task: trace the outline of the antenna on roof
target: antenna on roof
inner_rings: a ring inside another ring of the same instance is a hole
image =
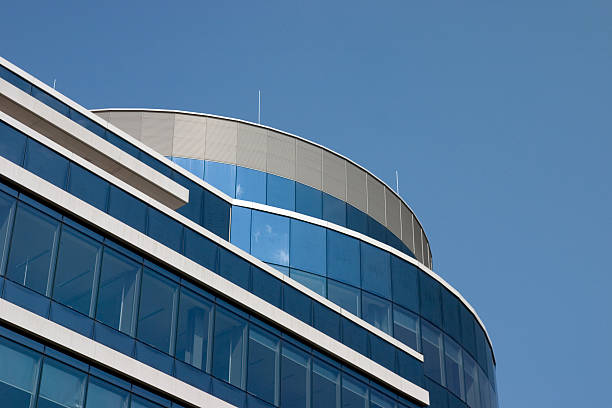
[[[53,84],[53,88],[55,91],[56,87],[56,79],[54,79]]]
[[[395,173],[396,177],[396,192],[399,196],[399,179],[398,172],[396,169]]]
[[[258,124],[261,124],[261,90],[258,90]]]

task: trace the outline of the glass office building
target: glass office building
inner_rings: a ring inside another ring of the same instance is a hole
[[[110,109],[91,112],[0,57],[0,399],[1,407],[264,407],[497,408],[495,360],[487,330],[470,304],[434,271],[428,239],[418,219],[402,198],[375,176],[346,157],[300,137],[249,122],[190,112],[128,109]]]

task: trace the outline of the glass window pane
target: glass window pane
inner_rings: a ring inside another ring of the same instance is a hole
[[[205,161],[205,166],[204,177],[205,181],[231,197],[235,197],[236,170],[236,166],[228,164],[209,161]]]
[[[259,268],[252,266],[252,293],[275,306],[281,308],[282,306],[282,282],[271,274]]]
[[[291,219],[290,258],[290,266],[294,268],[324,276],[326,275],[326,229],[322,227],[294,219]]]
[[[478,374],[478,372],[476,364],[474,360],[464,351],[462,354],[463,358],[464,371],[465,391],[465,400],[471,408],[480,408]]]
[[[170,341],[172,337],[174,312],[177,294],[177,285],[171,281],[145,268],[145,273],[143,273],[137,333],[137,338],[150,345],[158,349],[167,353],[171,352],[170,345]]]
[[[141,267],[139,264],[111,249],[105,248],[102,258],[99,289],[97,302],[96,319],[116,329],[128,334],[133,334],[134,319],[137,288],[137,278]]]
[[[301,271],[294,269],[290,269],[290,277],[296,281],[300,283],[311,290],[325,297],[326,295],[326,278],[321,276],[306,272]]]
[[[369,335],[370,341],[370,358],[374,361],[393,372],[396,372],[395,352],[395,348],[391,344],[371,332]]]
[[[38,354],[26,348],[4,339],[0,339],[0,373],[0,398],[4,406],[14,408],[28,408],[34,390],[34,386],[38,373],[40,358]]]
[[[172,161],[196,176],[201,179],[205,178],[204,177],[204,162],[203,160],[187,158],[177,157],[172,157]]]
[[[31,93],[32,86],[26,81],[22,78],[0,65],[0,77],[16,87],[29,94]]]
[[[464,397],[463,388],[463,369],[461,348],[447,336],[445,336],[445,365],[446,387],[451,390],[454,394],[463,399]]]
[[[8,249],[5,245],[7,241],[8,236],[11,230],[10,225],[15,206],[16,206],[16,201],[14,198],[0,192],[0,265],[4,265],[5,254],[7,253]],[[0,268],[0,275],[1,273],[2,268]]]
[[[342,342],[350,348],[358,352],[363,355],[368,355],[368,332],[362,327],[351,321],[347,319],[341,319],[342,331]]]
[[[12,127],[0,121],[0,155],[14,163],[20,165],[23,163],[26,141],[26,136]]]
[[[362,242],[361,245],[361,263],[362,289],[379,295],[387,299],[391,299],[391,277],[389,253],[373,246]]]
[[[260,203],[266,203],[266,173],[259,171],[237,166],[236,171],[236,198],[238,199]]]
[[[251,246],[251,253],[256,257],[263,261],[285,266],[289,266],[289,219],[281,216],[253,210],[252,215]]]
[[[204,191],[204,208],[203,225],[204,227],[225,240],[229,240],[230,210],[230,204],[223,199],[208,191]]]
[[[102,246],[96,241],[64,225],[62,229],[59,246],[53,291],[53,299],[84,314],[89,314],[94,276],[97,267]]]
[[[310,357],[304,352],[296,348],[284,343],[282,349],[281,367],[280,406],[285,406],[295,408],[304,407],[308,407],[308,397],[309,393],[308,386],[308,378],[310,362]]]
[[[17,209],[15,223],[7,268],[7,277],[40,293],[45,294],[47,287],[53,248],[58,231],[58,222],[45,214],[26,205],[19,205]],[[31,233],[36,230],[36,234]]]
[[[68,170],[68,160],[54,151],[31,139],[28,138],[25,168],[33,173],[55,185],[63,189],[66,185]]]
[[[322,218],[322,192],[318,190],[300,183],[296,182],[295,192],[296,196],[295,203],[296,201],[296,212],[312,216],[318,218]]]
[[[129,398],[129,394],[127,391],[91,376],[87,387],[86,408],[105,408],[110,407],[127,408]]]
[[[80,113],[71,108],[70,107],[69,117],[75,122],[81,126],[95,134],[100,137],[105,138],[106,129]]]
[[[279,350],[279,341],[277,337],[255,327],[252,325],[249,331],[248,377],[247,389],[248,391],[271,404],[275,404],[278,384]]]
[[[251,229],[251,209],[236,206],[232,206],[231,225],[231,233],[230,235],[231,243],[249,253],[250,253]]]
[[[418,282],[418,269],[413,265],[395,256],[391,256],[391,263],[393,298],[394,303],[396,303],[408,309],[418,313],[419,309]]]
[[[394,306],[394,332],[393,330],[394,337],[415,350],[419,351],[419,331],[418,333],[419,323],[418,316],[397,306]]]
[[[368,390],[367,386],[353,379],[346,375],[343,375],[342,382],[342,408],[367,408],[368,398],[367,399]]]
[[[133,395],[131,400],[130,407],[131,408],[161,408],[161,406],[157,404],[143,398]]]
[[[368,236],[368,220],[369,216],[363,212],[354,207],[347,203],[347,227]]]
[[[313,326],[324,333],[339,341],[341,340],[340,331],[340,315],[334,311],[321,304],[318,302],[313,302]]]
[[[395,403],[393,399],[375,390],[371,390],[370,395],[370,408],[395,408]]]
[[[327,277],[359,287],[361,283],[360,274],[360,249],[358,240],[335,231],[327,230]]]
[[[442,354],[442,336],[440,331],[422,320],[421,319],[422,347],[424,358],[424,371],[427,376],[442,385],[444,385],[443,379]]]
[[[324,220],[328,221],[341,226],[346,226],[346,203],[326,193],[323,193],[322,198],[323,211],[322,215]]]
[[[70,162],[70,173],[68,191],[72,194],[84,201],[103,211],[106,211],[109,187],[109,183],[80,166]]]
[[[202,370],[206,370],[207,366],[207,362],[209,330],[211,320],[212,304],[206,300],[185,289],[181,289],[178,322],[176,351],[175,357],[193,366]]]
[[[69,408],[79,408],[83,406],[83,395],[87,376],[86,374],[60,362],[46,358],[43,366],[37,408],[58,408],[62,407]]]
[[[267,205],[273,206],[293,211],[295,211],[295,181],[271,174],[267,174]]]
[[[312,321],[312,299],[303,293],[292,287],[286,284],[285,283],[283,290],[283,310],[302,321],[310,325]]]
[[[202,187],[192,181],[181,175],[177,172],[173,171],[172,175],[172,179],[179,184],[189,190],[189,202],[176,210],[179,213],[200,225],[202,222],[202,216],[204,196],[204,191]]]
[[[217,272],[217,258],[218,248],[217,244],[196,232],[188,228],[185,228],[185,232],[184,253],[186,257],[214,272]]]
[[[461,341],[461,327],[460,314],[459,301],[448,289],[442,288],[442,304],[444,327],[444,331],[453,337],[457,341]]]
[[[387,231],[386,227],[371,217],[369,215],[367,220],[368,226],[368,230],[366,235],[372,238],[381,242],[386,242],[387,235]]]
[[[145,233],[146,206],[143,202],[114,186],[111,186],[110,190],[109,207],[108,214],[141,232]]]
[[[340,402],[340,375],[337,369],[330,365],[315,359],[313,359],[312,382],[312,407],[323,408],[335,408],[339,406]]]
[[[476,356],[476,341],[474,327],[474,317],[464,304],[460,305],[461,317],[461,321],[462,343],[463,347],[474,356]]]
[[[219,270],[219,274],[223,277],[236,284],[244,289],[249,290],[250,274],[250,264],[243,259],[232,253],[224,249],[220,249]]]
[[[41,101],[41,102],[67,117],[69,116],[69,107],[54,97],[43,91],[39,88],[35,86],[32,87],[31,95],[35,98]]]
[[[152,208],[148,208],[148,236],[154,239],[164,245],[178,252],[181,252],[182,246],[182,238],[183,228],[181,224],[162,213]]]
[[[361,291],[357,288],[352,287],[332,280],[328,280],[328,299],[356,316],[361,316]]]
[[[440,284],[434,279],[425,273],[421,271],[419,280],[420,286],[420,314],[425,318],[439,327],[442,327],[442,316]]]
[[[391,333],[391,306],[390,302],[376,296],[372,295],[364,291],[362,293],[362,318],[369,323],[378,328],[386,333]]]
[[[213,376],[226,381],[237,387],[244,387],[244,375],[243,370],[245,354],[245,337],[247,325],[246,321],[231,313],[217,307],[216,312],[214,334],[214,344],[212,370]]]

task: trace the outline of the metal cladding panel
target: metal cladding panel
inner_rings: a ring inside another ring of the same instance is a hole
[[[346,172],[346,160],[334,154],[324,150],[323,153],[323,167],[322,165],[323,172],[322,185],[323,191],[341,200],[346,201],[346,185],[347,181]]]
[[[422,234],[422,230],[418,223],[415,219],[414,225],[415,247],[415,255],[417,259],[418,260],[422,262],[423,262],[423,257]]]
[[[374,178],[368,175],[367,178],[368,210],[367,213],[383,225],[386,225],[385,212],[385,188],[383,184]]]
[[[136,139],[140,140],[141,136],[142,116],[142,112],[122,111],[114,112],[110,112],[110,117],[109,122],[125,132]]]
[[[110,121],[110,112],[94,112],[95,114],[101,118],[106,121]]]
[[[367,191],[366,172],[358,167],[349,162],[346,163],[347,179],[347,202],[356,208],[367,213]]]
[[[322,149],[318,147],[300,140],[296,140],[296,181],[300,182],[317,189],[321,190],[322,186]]]
[[[405,204],[401,203],[401,210],[402,232],[402,236],[401,238],[404,244],[406,244],[410,250],[414,253],[414,245],[413,222],[413,215],[409,208]]]
[[[237,122],[213,118],[207,118],[205,144],[205,150],[204,155],[206,160],[221,162],[232,164],[236,164],[237,128]]]
[[[389,189],[385,188],[386,200],[385,199],[386,207],[386,214],[387,228],[393,232],[397,237],[401,237],[401,231],[400,208],[400,201],[398,197]]]
[[[266,172],[267,138],[267,130],[254,126],[238,123],[236,162],[237,165]]]
[[[268,131],[267,160],[267,172],[290,179],[295,180],[295,156],[296,144],[294,138],[272,131]]]
[[[172,154],[175,114],[171,113],[153,112],[142,112],[141,141],[162,155],[167,156]]]
[[[176,114],[174,127],[173,150],[172,155],[174,156],[204,160],[205,142],[206,118],[198,116]]]
[[[430,248],[428,240],[426,236],[424,236],[424,250],[425,264],[431,269],[432,269],[431,256]]]

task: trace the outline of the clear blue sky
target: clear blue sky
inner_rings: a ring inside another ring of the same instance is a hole
[[[257,121],[257,89],[263,92],[262,122],[324,144],[348,156],[393,185],[395,169],[400,173],[400,192],[420,218],[431,241],[435,270],[462,292],[481,315],[495,344],[501,407],[545,407],[609,406],[612,357],[612,270],[609,259],[612,224],[611,152],[612,144],[612,1],[549,0],[477,1],[282,1],[160,2],[66,2],[9,2],[0,16],[0,54],[49,84],[56,78],[58,90],[87,107],[143,107],[185,109]]]

